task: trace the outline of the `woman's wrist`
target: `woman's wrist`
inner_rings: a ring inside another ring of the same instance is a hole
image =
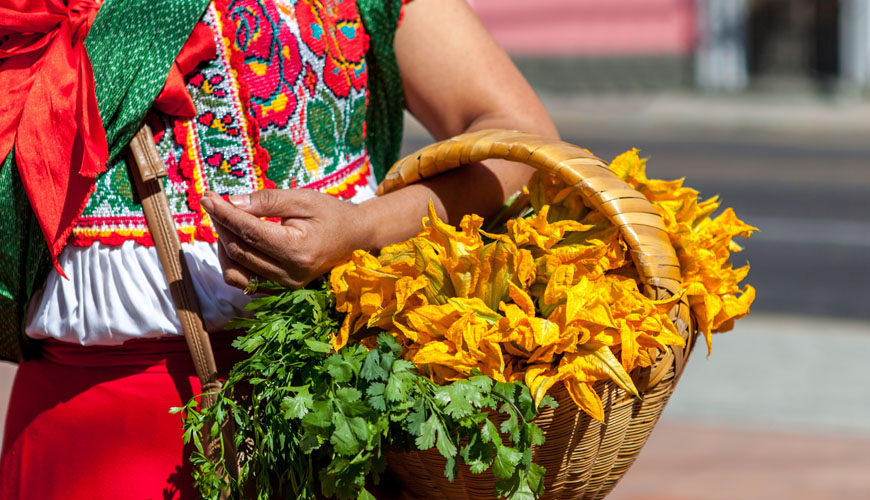
[[[426,210],[433,193],[429,190],[420,185],[411,185],[392,193],[368,200],[357,206],[357,211],[360,229],[358,241],[359,248],[369,251],[375,251],[413,236],[420,230],[422,218],[426,215]],[[440,200],[433,200],[437,207],[441,206]]]

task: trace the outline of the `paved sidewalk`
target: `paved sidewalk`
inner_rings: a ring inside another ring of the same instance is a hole
[[[706,347],[699,344],[671,401],[636,463],[608,499],[613,500],[842,500],[870,498],[870,389],[865,382],[867,354],[870,350],[870,323],[820,318],[755,314],[738,322],[734,332],[714,336],[712,356],[706,358]]]
[[[724,426],[700,425],[694,422],[666,419],[659,423],[634,465],[606,500],[867,500],[870,496],[870,439],[826,435],[822,429],[818,434],[750,431]]]
[[[870,350],[870,322],[822,318],[751,313],[748,317],[737,321],[734,331],[713,335],[713,352],[707,357],[706,346],[699,342],[663,417],[772,432],[789,432],[858,435],[870,440],[870,386],[866,383],[867,361]]]

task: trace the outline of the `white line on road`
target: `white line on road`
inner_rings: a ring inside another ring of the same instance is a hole
[[[831,246],[847,246],[870,247],[870,222],[853,220],[819,219],[808,219],[772,216],[742,216],[743,221],[761,229],[758,233],[753,234],[751,241],[803,244],[811,244]]]

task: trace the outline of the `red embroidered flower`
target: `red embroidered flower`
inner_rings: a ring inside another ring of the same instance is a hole
[[[273,124],[283,128],[295,112],[297,105],[297,100],[293,90],[293,84],[300,74],[302,66],[297,39],[280,17],[274,2],[259,2],[255,0],[240,0],[233,3],[228,17],[236,22],[236,37],[235,42],[244,55],[244,69],[240,78],[248,83],[251,94],[251,105],[252,113],[261,127]]]
[[[338,97],[348,97],[351,88],[359,90],[365,87],[367,76],[367,70],[364,58],[370,40],[362,25],[355,1],[351,0],[300,0],[296,3],[295,10],[303,41],[318,56],[326,56],[323,74],[323,80],[327,87]]]

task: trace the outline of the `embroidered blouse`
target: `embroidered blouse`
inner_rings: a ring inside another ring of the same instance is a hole
[[[206,189],[231,196],[266,188],[311,188],[357,203],[374,195],[376,183],[365,146],[367,91],[366,53],[369,41],[354,0],[213,0],[201,22],[208,26],[217,43],[217,57],[197,68],[186,84],[197,107],[197,117],[186,121],[161,116],[155,119],[155,140],[169,174],[164,184],[203,309],[206,328],[214,332],[242,313],[248,298],[224,283],[216,254],[216,233],[199,202]],[[72,280],[64,280],[54,271],[31,301],[25,333],[34,338],[51,338],[83,344],[112,345],[130,339],[182,334],[141,208],[135,201],[126,170],[115,164],[101,178],[73,232],[72,241],[58,260]]]

